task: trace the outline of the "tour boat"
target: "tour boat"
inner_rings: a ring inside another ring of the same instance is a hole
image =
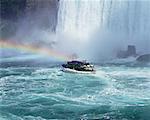
[[[93,65],[85,61],[68,61],[67,63],[62,65],[63,68],[62,71],[67,72],[75,73],[79,73],[83,74],[86,73],[84,74],[91,73],[95,73],[96,72]]]

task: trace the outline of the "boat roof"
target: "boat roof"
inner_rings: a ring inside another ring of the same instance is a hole
[[[90,64],[85,61],[81,61],[73,60],[75,61],[70,61],[67,63],[76,64]]]

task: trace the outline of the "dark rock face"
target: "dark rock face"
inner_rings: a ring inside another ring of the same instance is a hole
[[[1,13],[0,11],[1,19],[4,20],[10,20],[15,22],[16,21],[21,17],[22,17],[28,12],[35,12],[39,9],[41,9],[41,10],[45,8],[48,8],[49,10],[49,12],[54,11],[57,13],[58,3],[60,1],[56,0],[0,0],[0,7]]]
[[[0,11],[1,19],[15,21],[24,14],[26,5],[26,0],[0,0],[0,7],[1,13]]]
[[[55,32],[56,27],[57,23],[58,1],[59,2],[58,0],[0,0],[0,14],[1,18],[0,29],[1,35],[0,33],[0,38],[6,38],[6,39],[16,34],[17,30],[25,23],[29,30],[35,27],[36,28],[47,30],[47,29],[53,31],[51,32]]]
[[[132,56],[136,56],[136,47],[133,45],[128,45],[128,47],[127,51],[120,51],[117,53],[117,57],[120,58],[126,58]]]
[[[150,62],[150,54],[143,54],[145,55],[140,55],[136,60],[140,62]]]

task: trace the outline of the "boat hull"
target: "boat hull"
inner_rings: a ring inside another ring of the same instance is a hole
[[[95,74],[97,72],[95,71],[80,71],[68,68],[62,68],[62,71],[65,72],[73,73],[86,74]]]

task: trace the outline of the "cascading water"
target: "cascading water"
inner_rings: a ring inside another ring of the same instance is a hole
[[[86,36],[87,35],[93,30],[99,27],[100,25],[100,17],[101,15],[99,11],[101,6],[101,4],[95,4],[95,2],[90,2],[90,0],[86,1],[81,1],[75,0],[71,1],[67,0],[61,0],[60,3],[58,17],[58,22],[57,31],[62,32],[78,35],[80,37]],[[96,2],[100,3],[100,0]]]
[[[111,32],[111,33],[117,35],[122,34],[126,37],[124,39],[126,44],[134,44],[141,49],[146,51],[150,51],[149,49],[150,39],[149,31],[150,29],[150,1],[134,0],[85,0],[60,0],[59,7],[58,17],[57,32],[62,32],[68,34],[66,35],[78,36],[80,39],[85,40],[82,38],[87,38],[91,36],[91,34],[98,30],[104,30]]]

